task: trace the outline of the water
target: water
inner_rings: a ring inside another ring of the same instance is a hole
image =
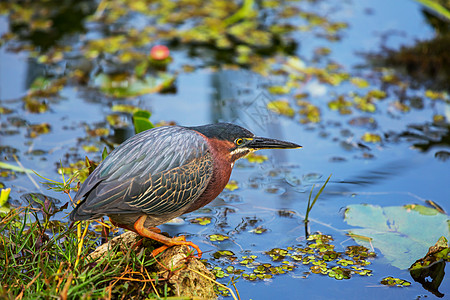
[[[60,98],[50,104],[50,110],[42,114],[33,114],[26,111],[20,98],[24,95],[35,77],[46,72],[45,68],[28,58],[27,52],[10,53],[3,46],[0,50],[0,105],[14,110],[11,115],[1,115],[2,131],[1,144],[18,150],[17,155],[22,165],[50,178],[57,179],[56,166],[61,160],[64,164],[86,154],[79,146],[85,142],[85,127],[103,123],[113,104],[122,103],[133,104],[152,112],[152,120],[174,121],[183,125],[196,125],[222,121],[228,121],[243,125],[258,135],[287,140],[303,145],[304,149],[283,151],[260,151],[269,158],[263,164],[252,164],[246,161],[237,162],[231,177],[238,182],[239,190],[225,191],[205,209],[185,216],[186,220],[207,216],[212,218],[212,223],[206,226],[186,222],[181,225],[163,225],[162,229],[172,234],[184,233],[205,252],[205,256],[213,265],[222,265],[211,257],[217,250],[232,250],[239,259],[245,255],[257,255],[260,263],[271,263],[271,259],[264,252],[276,247],[283,248],[305,244],[303,223],[309,191],[316,183],[315,193],[331,173],[331,181],[310,214],[310,231],[333,235],[335,251],[345,251],[345,247],[356,244],[346,234],[351,227],[343,219],[346,205],[364,203],[386,206],[399,206],[407,204],[425,204],[425,200],[431,200],[450,212],[449,163],[435,158],[436,152],[449,149],[449,144],[445,142],[424,153],[412,147],[414,141],[403,138],[388,139],[379,144],[365,143],[371,150],[364,151],[354,146],[367,129],[350,126],[347,122],[357,115],[343,116],[326,108],[326,104],[339,89],[349,89],[348,85],[335,88],[315,82],[310,83],[304,89],[318,92],[316,102],[321,109],[323,121],[319,124],[302,125],[298,121],[259,109],[277,97],[267,94],[265,86],[277,78],[265,78],[245,70],[226,70],[215,72],[208,69],[200,69],[176,77],[176,94],[149,94],[126,100],[105,98],[82,87],[64,87]],[[340,6],[330,18],[349,22],[349,28],[345,30],[341,41],[333,43],[308,36],[300,41],[299,57],[309,57],[318,45],[332,48],[332,58],[342,64],[349,71],[366,60],[356,53],[380,51],[381,35],[395,31],[386,44],[396,49],[403,45],[413,45],[416,40],[433,38],[433,30],[426,24],[418,4],[412,1],[356,1],[343,3],[324,0],[321,5],[326,9]],[[325,276],[311,274],[301,279],[310,268],[299,263],[294,271],[267,280],[252,282],[240,278],[237,286],[242,299],[306,298],[323,299],[361,298],[381,299],[436,297],[411,279],[408,270],[401,270],[389,264],[377,249],[377,257],[368,268],[374,271],[372,277],[354,275],[350,280],[339,281]],[[409,125],[427,123],[436,112],[450,117],[448,104],[427,102],[424,109],[403,114],[389,109],[388,103],[380,104],[380,109],[373,115],[379,126],[374,130],[380,134],[406,131]],[[26,175],[1,179],[6,187],[11,187],[11,202],[18,204],[23,194],[38,191],[66,202],[65,196],[34,185]],[[49,122],[52,132],[31,139],[27,137],[27,126],[17,128],[11,125],[11,117],[18,117],[30,124]],[[412,285],[406,288],[389,288],[379,283],[387,275],[411,281]],[[438,290],[447,296],[450,292],[450,278],[446,275]],[[190,60],[184,52],[174,52],[175,64],[182,64]],[[228,240],[219,243],[209,241],[210,234],[222,234],[228,236]],[[0,34],[7,31],[8,19],[4,15],[0,19]],[[251,231],[260,227],[268,230],[262,234],[256,234]],[[32,150],[44,150],[44,155],[31,155]],[[5,151],[1,157],[7,157],[10,164],[15,162]],[[98,159],[101,155],[89,153],[89,157]],[[364,153],[374,155],[372,159],[363,158]],[[6,130],[18,130],[15,134],[7,135]]]

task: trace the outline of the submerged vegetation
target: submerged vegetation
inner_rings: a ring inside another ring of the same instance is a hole
[[[107,222],[70,226],[64,220],[71,194],[112,148],[133,134],[156,126],[177,124],[177,120],[154,120],[148,106],[155,94],[176,94],[181,77],[198,71],[217,72],[241,70],[257,76],[262,96],[252,100],[218,101],[223,111],[228,106],[238,107],[236,115],[251,115],[255,124],[262,125],[274,117],[297,124],[306,130],[317,131],[320,138],[332,138],[343,150],[356,152],[355,158],[369,161],[376,157],[375,148],[386,149],[386,144],[406,141],[422,152],[433,151],[434,157],[443,163],[449,159],[450,129],[448,115],[443,109],[449,105],[449,23],[428,10],[423,13],[436,32],[435,38],[392,50],[383,44],[379,52],[360,54],[367,63],[356,70],[335,59],[333,45],[345,37],[348,24],[328,14],[322,0],[277,1],[269,0],[157,1],[137,0],[65,1],[1,1],[0,16],[8,21],[9,29],[0,36],[0,46],[7,52],[26,54],[36,72],[27,74],[27,92],[16,99],[0,99],[1,136],[24,139],[23,148],[2,144],[0,167],[0,259],[5,262],[0,268],[0,298],[34,299],[58,296],[62,299],[102,298],[169,299],[176,294],[172,283],[160,273],[158,259],[150,256],[152,244],[137,251],[117,244],[96,261],[88,258],[92,251],[119,233]],[[289,209],[276,210],[279,216],[305,225],[306,233],[303,240],[295,233],[298,243],[286,242],[278,248],[265,244],[263,249],[244,249],[239,244],[237,236],[251,235],[261,240],[272,230],[256,216],[242,216],[241,224],[227,224],[227,215],[238,212],[234,204],[213,210],[207,207],[197,214],[186,218],[187,223],[205,229],[200,235],[205,244],[218,249],[204,262],[221,283],[214,283],[218,295],[236,297],[230,287],[241,281],[270,281],[284,275],[300,278],[319,275],[338,280],[374,274],[369,265],[380,255],[401,270],[410,269],[413,278],[434,294],[440,296],[439,288],[449,253],[447,240],[440,240],[428,254],[411,266],[441,236],[449,236],[448,215],[436,204],[383,207],[372,204],[353,204],[345,207],[344,220],[353,228],[345,231],[358,245],[343,246],[341,251],[336,250],[332,235],[318,232],[310,234],[308,225],[320,223],[311,218],[311,211],[331,177],[325,181],[312,200],[312,192],[321,175],[310,173],[300,177],[285,169],[271,170],[272,157],[252,154],[237,164],[238,168],[249,169],[263,166],[265,173],[246,182],[230,181],[221,200],[225,205],[243,202],[240,192],[248,189],[262,189],[270,195],[280,195],[288,189],[300,192],[295,197],[309,202],[304,216]],[[88,102],[102,104],[104,113],[99,120],[72,121],[69,117],[59,118],[60,104],[68,101],[73,92]],[[57,173],[69,175],[62,183],[46,178],[46,185],[59,193],[57,199],[46,194],[33,179],[33,172],[20,164],[25,158],[33,163],[38,172],[54,179]],[[383,274],[377,282],[382,285],[408,287],[411,282]],[[31,178],[33,193],[20,185],[12,186],[8,183],[25,176]],[[74,132],[73,138],[49,147],[41,143],[50,136],[57,139]],[[409,125],[388,125],[384,118],[414,120]],[[301,51],[311,38],[315,40],[310,54]],[[194,104],[195,95],[187,95],[185,103]],[[235,244],[242,248],[239,254],[229,250]],[[445,17],[449,10],[442,6],[438,14]],[[342,157],[331,157],[330,162],[342,162]],[[301,196],[312,188],[309,200]],[[419,232],[413,220],[422,220]],[[272,179],[283,181],[278,185],[270,185]],[[171,276],[178,271],[166,266]],[[427,284],[427,275],[435,280]],[[415,120],[427,108],[427,113]],[[335,232],[343,232],[327,226]]]

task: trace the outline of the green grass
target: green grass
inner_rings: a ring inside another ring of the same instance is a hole
[[[88,236],[84,241],[79,264],[75,268],[78,252],[77,231],[75,226],[70,229],[67,223],[57,221],[45,216],[45,211],[43,207],[34,208],[30,206],[23,208],[13,209],[6,215],[2,216],[0,223],[0,259],[3,263],[0,267],[0,298],[13,299],[49,299],[53,298],[72,299],[120,298],[124,294],[127,298],[144,299],[158,299],[162,296],[171,296],[170,287],[162,280],[158,280],[154,269],[155,261],[151,256],[151,248],[144,248],[137,253],[131,249],[126,252],[121,252],[118,244],[96,261],[92,261],[86,258],[88,254],[100,244],[101,235],[95,231],[91,230],[86,231]]]
[[[321,194],[325,188],[330,179],[332,175],[331,173],[325,182],[319,190],[314,198],[312,202],[311,201],[313,189],[314,189],[315,185],[312,187],[309,195],[306,212],[304,220],[305,226],[305,235],[308,236],[309,236],[308,224],[309,224],[309,215],[311,211],[318,199]]]

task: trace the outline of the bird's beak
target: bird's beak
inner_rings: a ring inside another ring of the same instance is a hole
[[[299,145],[294,143],[274,139],[259,137],[254,137],[253,139],[249,141],[246,145],[248,148],[256,150],[263,149],[286,149],[301,148],[303,147]]]

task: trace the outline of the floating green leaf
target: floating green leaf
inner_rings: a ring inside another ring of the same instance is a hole
[[[405,280],[400,279],[389,276],[390,277],[386,277],[381,280],[381,284],[391,286],[406,287],[411,285],[411,283]]]
[[[206,225],[211,223],[211,217],[198,217],[189,221],[192,223],[202,225]]]
[[[435,245],[430,247],[427,254],[422,258],[416,261],[410,268],[410,273],[414,280],[422,284],[424,288],[430,291],[435,295],[441,298],[441,297],[445,296],[439,292],[439,287],[445,275],[445,264],[450,261],[450,248],[447,240],[443,235]]]
[[[225,241],[223,240],[229,239],[229,237],[221,234],[214,234],[209,236],[210,241]]]
[[[430,214],[432,208],[425,208],[420,205],[415,205],[413,210],[411,206],[399,206],[383,207],[372,205],[360,204],[358,205],[349,205],[346,210],[345,215],[345,220],[349,225],[361,227],[349,230],[351,234],[364,237],[368,237],[370,240],[366,239],[354,238],[356,242],[366,247],[370,248],[371,244],[382,252],[387,260],[394,266],[402,269],[406,269],[418,258],[423,256],[427,251],[428,247],[434,244],[437,239],[442,236],[449,236],[450,233],[448,216],[437,211],[434,215]]]

